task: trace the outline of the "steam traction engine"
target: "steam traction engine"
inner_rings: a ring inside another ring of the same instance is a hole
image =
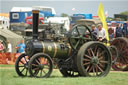
[[[15,67],[16,71],[19,76],[30,76],[42,78],[43,77],[49,77],[52,72],[53,68],[53,62],[54,60],[57,64],[59,69],[63,76],[67,77],[86,76],[91,76],[98,77],[105,76],[109,73],[111,66],[111,54],[108,48],[103,44],[99,42],[95,41],[93,41],[93,37],[89,28],[85,25],[75,25],[69,33],[62,34],[64,33],[57,34],[55,30],[49,27],[47,27],[43,32],[42,30],[42,34],[39,38],[38,33],[38,21],[39,11],[37,10],[33,10],[33,39],[27,42],[26,46],[25,53],[21,54],[16,61]]]

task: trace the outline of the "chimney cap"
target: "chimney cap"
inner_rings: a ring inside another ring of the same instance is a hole
[[[32,10],[32,13],[39,13],[39,10]]]

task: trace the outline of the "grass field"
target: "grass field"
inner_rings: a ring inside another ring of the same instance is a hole
[[[128,72],[111,72],[105,77],[96,78],[84,77],[68,78],[70,77],[66,78],[62,77],[61,73],[57,70],[55,69],[52,74],[50,78],[33,78],[27,77],[23,78],[18,76],[16,73],[13,65],[11,65],[11,68],[7,68],[8,65],[0,65],[0,85],[128,85]]]

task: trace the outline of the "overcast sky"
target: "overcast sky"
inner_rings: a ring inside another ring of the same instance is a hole
[[[104,11],[108,11],[108,15],[113,17],[113,14],[117,14],[124,11],[128,11],[128,0],[0,0],[0,12],[4,13],[8,13],[12,8],[13,7],[24,7],[39,6],[49,6],[55,8],[55,10],[58,16],[59,15],[62,13],[66,13],[70,15],[72,15],[74,13],[92,13],[94,16],[97,15],[98,5],[99,7],[100,2],[102,2],[103,3]],[[73,8],[77,9],[74,11],[72,11],[72,7]]]

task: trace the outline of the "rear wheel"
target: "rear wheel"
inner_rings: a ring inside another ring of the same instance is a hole
[[[78,52],[77,59],[78,60],[77,63],[78,70],[82,76],[99,77],[105,76],[109,73],[111,66],[111,54],[108,48],[103,44],[102,43],[93,41],[94,42],[89,42],[84,44],[80,49]]]
[[[35,77],[40,78],[49,77],[52,72],[53,68],[53,64],[52,60],[49,55],[41,53],[38,53],[33,56],[32,57],[30,60],[29,65],[29,71],[30,75]]]

